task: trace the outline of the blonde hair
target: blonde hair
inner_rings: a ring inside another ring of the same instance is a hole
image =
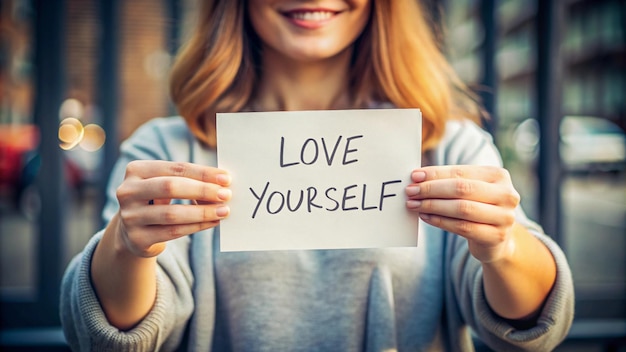
[[[355,44],[350,84],[354,107],[364,107],[376,102],[389,102],[399,108],[420,108],[423,116],[423,150],[432,149],[440,140],[445,128],[446,121],[452,118],[469,118],[479,123],[481,110],[474,96],[458,77],[447,61],[434,34],[430,19],[417,0],[373,0],[370,21]],[[218,0],[203,0],[200,12],[200,18],[190,39],[182,48],[174,63],[171,74],[170,90],[173,101],[193,132],[198,138],[212,147],[216,145],[215,112],[236,112],[245,108],[253,95],[253,89],[259,76],[260,54],[255,42],[259,40],[246,19],[244,1]]]

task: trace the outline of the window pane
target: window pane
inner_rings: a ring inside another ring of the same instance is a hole
[[[0,213],[0,291],[2,300],[17,300],[32,299],[35,293],[36,267],[36,223],[26,217],[20,210],[17,204],[14,204],[10,198],[3,195]]]
[[[35,292],[37,272],[36,263],[37,233],[36,229],[37,225],[36,217],[40,206],[39,195],[34,183],[38,161],[35,151],[39,140],[39,131],[32,123],[32,105],[33,97],[32,74],[32,26],[28,1],[6,1],[0,8],[0,21],[3,25],[0,31],[0,196],[0,298],[15,298],[21,300],[32,298]]]

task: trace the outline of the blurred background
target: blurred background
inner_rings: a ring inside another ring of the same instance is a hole
[[[191,23],[197,0],[0,0],[0,350],[67,351],[58,318],[59,283],[65,266],[101,226],[100,213],[107,176],[117,156],[118,144],[149,118],[175,114],[167,94],[167,77],[172,56]],[[490,115],[484,126],[492,133],[530,217],[537,221],[562,245],[573,270],[577,300],[575,324],[560,351],[626,351],[626,2],[622,0],[429,0],[426,7],[439,27],[448,55],[463,79],[481,96]],[[478,340],[477,349],[487,350]]]

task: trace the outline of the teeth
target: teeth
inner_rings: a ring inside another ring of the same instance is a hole
[[[328,12],[316,11],[314,12],[295,12],[290,14],[290,17],[294,19],[308,21],[322,21],[330,18],[333,14],[332,12]]]

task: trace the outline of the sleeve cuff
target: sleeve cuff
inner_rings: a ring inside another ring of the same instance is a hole
[[[74,316],[81,320],[91,341],[91,347],[100,346],[106,350],[147,351],[158,350],[159,345],[163,340],[168,323],[165,314],[168,303],[174,301],[174,294],[171,287],[167,285],[161,270],[157,270],[157,295],[155,303],[151,311],[136,327],[128,331],[122,331],[109,324],[91,283],[90,268],[94,251],[102,236],[103,230],[92,238],[85,248],[78,264],[77,276],[74,282],[75,312]]]
[[[487,343],[495,347],[502,343],[506,343],[503,347],[510,349],[511,345],[517,346],[522,350],[551,350],[559,344],[566,336],[572,323],[574,312],[574,305],[573,282],[570,269],[564,254],[557,244],[547,236],[531,229],[532,233],[545,244],[555,259],[557,271],[555,283],[546,301],[535,326],[525,330],[519,330],[513,327],[509,322],[495,314],[488,305],[484,291],[482,272],[476,278],[474,285],[473,304],[481,336]]]

